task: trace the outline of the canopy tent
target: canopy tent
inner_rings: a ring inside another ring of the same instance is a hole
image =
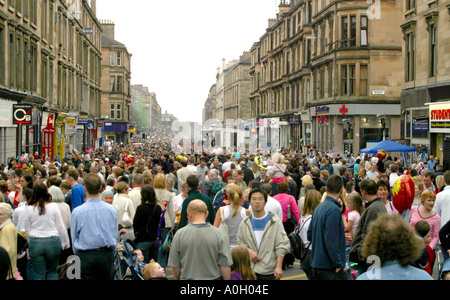
[[[379,150],[384,150],[390,152],[416,152],[416,148],[407,146],[397,143],[387,140],[386,140],[367,148],[360,150],[361,153],[378,153]]]
[[[416,153],[416,148],[407,146],[405,145],[394,142],[387,140],[386,140],[367,148],[360,150],[361,153],[369,153],[374,154],[378,153],[379,150],[382,150],[390,152],[401,152],[404,160],[405,166],[408,166],[408,162],[406,158],[406,152],[414,152],[414,157]]]

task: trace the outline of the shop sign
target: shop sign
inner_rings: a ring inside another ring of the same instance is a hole
[[[429,116],[430,132],[438,133],[442,132],[446,132],[446,133],[450,132],[450,104],[437,104],[435,105],[430,105],[429,108]]]
[[[298,115],[293,115],[289,116],[289,123],[292,124],[300,124],[301,122],[301,117]]]
[[[33,107],[32,105],[24,104],[14,104],[13,107],[13,124],[22,124],[31,125],[32,123]]]
[[[328,106],[322,106],[320,107],[315,107],[315,115],[327,114],[331,111],[330,110]]]

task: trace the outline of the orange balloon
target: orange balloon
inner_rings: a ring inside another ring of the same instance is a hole
[[[408,210],[410,210],[415,196],[415,186],[413,181],[410,176],[406,175],[401,175],[397,180],[394,185],[392,189],[392,198],[393,204],[399,213],[402,213]]]

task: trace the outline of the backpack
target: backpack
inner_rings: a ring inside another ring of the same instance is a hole
[[[210,197],[213,199],[215,198],[216,194],[222,190],[225,186],[226,185],[222,182],[218,182],[220,183],[215,183],[212,188],[211,191]]]
[[[293,232],[288,235],[291,247],[291,252],[294,256],[297,259],[302,260],[306,257],[307,251],[307,249],[304,243],[299,234],[303,227],[306,223],[311,217],[305,221],[301,227],[297,226]]]

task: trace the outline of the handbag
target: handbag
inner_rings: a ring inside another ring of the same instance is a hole
[[[167,235],[165,239],[160,248],[164,253],[169,253],[170,251],[171,244],[173,239],[173,228]]]
[[[133,226],[133,221],[132,221],[128,212],[128,204],[130,200],[127,199],[127,201],[126,205],[125,210],[122,217],[122,223],[121,223],[125,228],[129,228]]]
[[[290,208],[290,204],[292,197],[289,201],[287,212],[287,221],[291,222],[295,227],[298,225],[297,219],[295,217]]]
[[[223,211],[225,207],[227,207],[229,206],[225,206],[220,209],[221,213],[221,221],[219,226],[219,230],[224,234],[226,239],[228,243],[230,242],[229,237],[228,225],[227,224],[224,217],[224,213]]]
[[[311,217],[310,217],[303,223],[301,227],[297,226],[293,232],[288,235],[291,247],[291,252],[294,256],[297,259],[302,260],[306,257],[309,246],[307,247],[306,248],[305,244],[300,236],[300,233],[307,221],[311,219]]]

